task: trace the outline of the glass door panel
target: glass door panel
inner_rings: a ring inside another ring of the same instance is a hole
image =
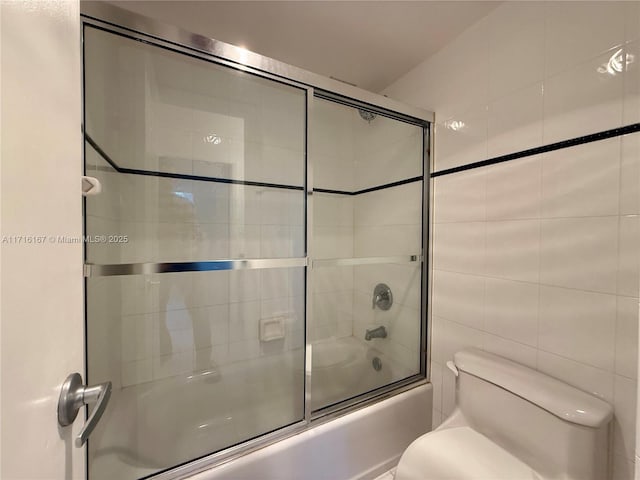
[[[309,329],[312,346],[312,410],[316,411],[421,373],[422,312],[423,190],[423,132],[421,127],[363,110],[316,98],[314,103],[313,142],[314,181],[313,268],[313,319]]]
[[[407,260],[407,263],[396,263],[350,266],[323,266],[318,262],[314,269],[313,325],[309,333],[312,344],[312,358],[311,409],[315,411],[402,380],[420,373],[421,329],[421,283],[422,269],[420,263]],[[383,284],[391,291],[392,301],[387,311],[384,298],[373,309],[374,291],[378,284]]]
[[[107,411],[89,441],[89,479],[141,478],[232,446],[304,419],[305,251],[305,147],[306,90],[273,81],[85,25],[84,32],[85,90],[85,174],[99,179],[103,192],[85,199],[86,235],[93,239],[85,247],[90,276],[86,283],[87,311],[87,370],[89,384],[113,381],[112,398]]]

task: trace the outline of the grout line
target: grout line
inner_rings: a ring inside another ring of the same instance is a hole
[[[435,222],[434,225],[448,225],[465,224],[488,223],[502,223],[511,222],[534,221],[547,221],[551,220],[574,219],[600,218],[623,217],[635,217],[640,216],[640,210],[638,213],[618,214],[585,215],[575,216],[540,217],[514,218],[483,220],[471,220],[449,221],[445,221]]]
[[[543,242],[542,233],[542,218],[538,225],[538,265],[537,276],[538,280],[537,285],[536,325],[536,352],[535,361],[536,369],[539,369],[540,359],[540,326],[541,314],[540,316],[541,294],[540,281],[542,270],[541,254]],[[544,190],[544,169],[545,163],[543,157],[538,164],[539,168],[538,198],[537,199],[539,212],[542,213],[544,205],[543,206]],[[542,129],[544,134],[544,123],[542,123]],[[543,93],[543,101],[544,99],[544,91]],[[543,106],[543,114],[544,112],[544,104]]]
[[[572,362],[589,367],[614,376],[618,376],[635,381],[638,381],[638,379],[630,377],[617,373],[615,369],[615,364],[613,370],[608,370],[567,356],[548,350],[525,343],[485,330],[463,323],[457,320],[454,320],[438,315],[438,318],[475,331],[481,334],[489,334],[514,343],[527,347],[535,349],[538,351],[553,355]],[[536,364],[536,369],[539,367]]]
[[[613,293],[594,290],[590,290],[579,288],[531,281],[515,279],[504,277],[500,277],[483,274],[474,273],[438,268],[433,268],[434,272],[438,271],[443,272],[482,278],[486,278],[491,279],[524,284],[535,286],[539,286],[557,288],[568,290],[604,295],[627,298],[637,299],[640,298],[636,296],[619,294],[616,292]]]

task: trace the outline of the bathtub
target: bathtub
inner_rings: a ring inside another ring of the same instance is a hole
[[[104,419],[93,434],[89,446],[89,471],[91,480],[131,479],[140,478],[212,453],[300,420],[304,417],[304,391],[303,348],[278,354],[226,365],[198,374],[186,374],[123,388],[114,388]],[[295,372],[284,376],[282,372]]]
[[[341,338],[331,338],[314,343],[312,348],[313,356],[313,371],[311,387],[311,407],[313,411],[318,409],[406,378],[415,373],[387,356],[375,347],[373,343],[350,336]]]
[[[397,464],[402,453],[413,440],[431,429],[432,388],[431,384],[425,384],[315,427],[237,459],[192,476],[189,480],[372,480],[391,469]]]
[[[304,416],[304,372],[301,366],[304,351],[300,349],[223,366],[201,374],[184,375],[115,390],[105,420],[94,433],[90,442],[90,480],[140,478],[242,442],[249,438],[301,420]],[[204,473],[196,478],[265,480],[331,479],[370,478],[389,469],[409,443],[431,427],[431,387],[424,385],[323,424]],[[348,338],[319,342],[313,346],[312,409],[319,408],[405,377],[410,373],[361,340]],[[300,469],[299,458],[312,458],[322,464],[326,476],[298,476],[292,474]],[[382,364],[377,371],[372,365],[374,357]],[[268,396],[261,395],[265,388],[270,388]],[[287,376],[280,372],[294,372]]]

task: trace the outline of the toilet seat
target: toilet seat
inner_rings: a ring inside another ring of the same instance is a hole
[[[403,454],[397,468],[395,480],[543,480],[540,474],[483,435],[465,426],[438,430],[424,435],[413,442]]]

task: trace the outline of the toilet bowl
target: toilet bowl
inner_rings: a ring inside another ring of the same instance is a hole
[[[450,367],[456,375],[456,409],[437,429],[418,438],[404,452],[397,467],[395,480],[604,480],[610,478],[609,445],[610,427],[613,410],[608,403],[551,377],[502,357],[474,349],[457,352]]]

